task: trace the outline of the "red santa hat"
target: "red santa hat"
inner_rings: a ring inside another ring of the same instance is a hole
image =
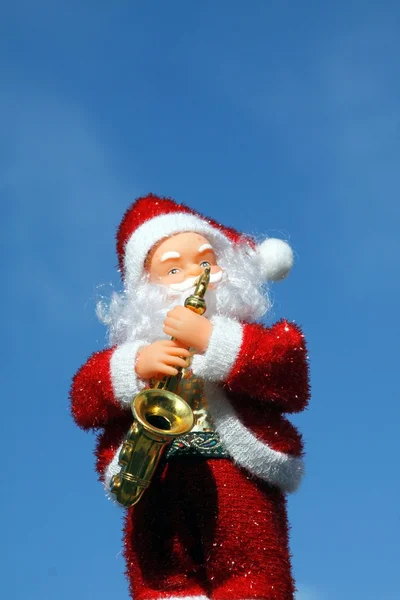
[[[126,212],[117,233],[117,250],[120,269],[125,281],[134,284],[138,281],[142,274],[145,261],[150,250],[163,239],[179,233],[191,231],[201,234],[209,240],[217,255],[227,248],[240,244],[247,244],[257,255],[266,280],[278,281],[285,278],[293,266],[293,252],[289,245],[283,240],[270,238],[258,245],[250,238],[231,228],[225,227],[211,219],[207,218],[183,204],[179,204],[169,198],[163,198],[150,194],[136,200]]]

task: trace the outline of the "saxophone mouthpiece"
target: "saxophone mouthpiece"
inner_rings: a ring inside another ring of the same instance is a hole
[[[204,298],[204,296],[210,281],[210,275],[211,267],[207,266],[197,280],[195,286],[194,296],[201,298]]]
[[[210,279],[210,268],[209,266],[204,269],[204,272],[200,275],[195,284],[195,289],[193,294],[188,297],[185,301],[184,306],[190,309],[200,315],[203,315],[206,310],[206,304],[204,298]]]

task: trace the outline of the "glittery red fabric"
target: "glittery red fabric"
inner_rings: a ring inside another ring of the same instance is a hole
[[[214,600],[292,600],[294,591],[288,546],[288,528],[285,499],[282,493],[266,484],[252,479],[226,459],[206,460],[199,458],[182,458],[168,463],[147,492],[146,500],[129,510],[125,522],[125,554],[132,597],[136,600],[152,600],[178,596],[204,595]]]
[[[105,431],[99,432],[95,451],[96,461],[96,469],[101,480],[103,479],[103,473],[114,457],[116,452],[125,436],[132,423],[132,414],[127,412],[123,418],[111,422]]]
[[[94,353],[82,367],[78,371],[73,378],[70,394],[71,400],[71,409],[72,415],[76,423],[84,429],[95,429],[104,427],[114,420],[119,418],[123,418],[126,412],[114,397],[111,380],[110,369],[110,361],[114,348]]]
[[[279,490],[262,481],[253,478],[226,459],[205,460],[193,457],[174,458],[159,472],[140,503],[127,512],[125,531],[125,554],[127,562],[127,573],[135,600],[152,600],[178,596],[194,596],[205,595],[213,600],[293,600],[293,588],[288,547],[288,531],[284,496]],[[298,431],[284,418],[283,413],[303,410],[309,398],[307,355],[303,335],[298,327],[284,320],[269,328],[251,324],[243,324],[244,336],[240,353],[224,386],[228,397],[245,426],[273,449],[297,456],[302,455],[302,441]],[[79,427],[104,430],[99,437],[97,452],[97,467],[100,477],[113,458],[121,440],[131,424],[131,410],[122,408],[114,396],[110,371],[110,360],[113,348],[94,354],[75,376],[71,390],[72,413]]]
[[[308,371],[306,360],[306,350],[304,337],[299,327],[292,323],[282,320],[269,329],[257,324],[247,324],[244,328],[244,334],[239,356],[226,382],[227,388],[236,393],[241,393],[264,402],[268,398],[268,404],[288,413],[304,410],[309,398]]]

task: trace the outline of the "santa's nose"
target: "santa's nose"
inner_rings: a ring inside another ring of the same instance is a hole
[[[204,269],[199,265],[194,264],[190,264],[185,270],[185,275],[189,277],[193,277],[198,276],[202,273]]]

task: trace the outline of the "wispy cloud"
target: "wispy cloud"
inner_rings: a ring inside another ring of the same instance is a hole
[[[11,279],[9,287],[18,299],[28,298],[34,311],[45,316],[49,322],[68,322],[68,307],[70,286],[90,281],[89,272],[100,265],[99,256],[109,263],[112,271],[116,261],[113,250],[114,223],[113,214],[120,215],[135,192],[134,186],[123,180],[115,160],[89,116],[82,108],[61,98],[50,90],[32,88],[25,85],[2,85],[0,89],[0,126],[2,133],[0,144],[0,190],[5,217],[2,236],[12,267],[9,272]],[[99,236],[108,235],[108,245],[99,243]],[[115,211],[115,204],[121,205],[121,210]]]

